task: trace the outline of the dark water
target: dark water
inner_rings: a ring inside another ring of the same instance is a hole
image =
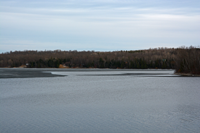
[[[66,70],[50,69],[0,69],[0,133],[14,133],[57,132],[70,133],[74,132],[101,133],[119,133],[123,132],[127,133],[138,132],[167,133],[171,132],[186,133],[191,132],[198,133],[200,130],[200,77],[182,77],[173,75],[173,70],[131,70],[79,69]]]

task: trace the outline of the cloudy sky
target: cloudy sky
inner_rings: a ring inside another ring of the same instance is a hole
[[[191,45],[196,46],[200,46],[200,0],[55,0],[0,0],[0,52],[4,52],[18,50],[53,50],[57,49],[66,50],[89,50],[102,51],[125,50],[132,50],[153,48],[160,47],[172,47],[189,46]]]

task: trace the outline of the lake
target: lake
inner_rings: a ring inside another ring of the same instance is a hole
[[[174,70],[153,70],[149,69],[145,70],[127,69],[27,69],[22,69],[16,68],[10,69],[0,68],[0,133],[41,133],[45,132],[49,133],[53,133],[57,132],[62,133],[129,133],[137,132],[146,133],[167,133],[171,132],[182,133],[198,133],[200,129],[200,77],[185,77],[174,75]]]

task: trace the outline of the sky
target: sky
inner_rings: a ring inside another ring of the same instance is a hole
[[[200,0],[55,0],[0,0],[0,52],[31,50],[54,50],[58,49],[63,50],[76,50],[80,51],[84,50],[105,51],[128,50],[133,50],[155,48],[161,47],[176,48],[182,46],[200,46]]]

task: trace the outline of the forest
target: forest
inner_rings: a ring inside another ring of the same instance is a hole
[[[40,68],[103,68],[122,69],[126,68],[127,69],[175,69],[175,73],[181,73],[200,74],[200,48],[195,47],[191,46],[190,47],[170,48],[158,48],[142,50],[116,51],[109,52],[87,51],[75,51],[77,50],[71,51],[72,50],[66,51],[57,50],[51,51],[33,51],[29,50],[23,51],[12,51],[0,54],[0,67],[8,67],[6,68],[15,67]]]

